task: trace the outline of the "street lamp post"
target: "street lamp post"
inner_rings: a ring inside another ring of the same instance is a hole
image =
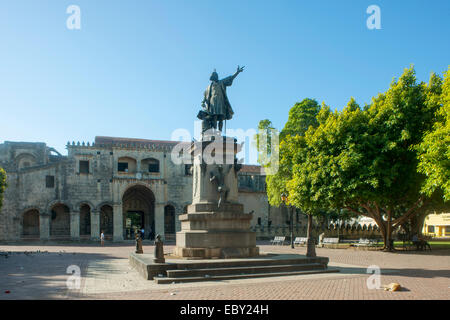
[[[293,211],[294,211],[292,206],[291,205],[290,216],[290,236],[291,248],[294,249],[294,245],[293,232]]]

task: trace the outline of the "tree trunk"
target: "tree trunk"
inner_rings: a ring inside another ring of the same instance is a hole
[[[375,211],[370,211],[366,209],[370,214],[369,217],[373,218],[378,226],[380,230],[381,234],[383,238],[384,246],[383,245],[383,250],[386,249],[387,238],[386,225],[384,221],[381,213],[379,210]]]
[[[387,224],[386,237],[385,237],[386,239],[384,249],[386,251],[394,251],[393,241],[391,241],[392,239],[392,214],[390,210],[388,210],[388,217],[386,224]]]
[[[308,214],[308,219],[307,238],[307,251],[306,256],[309,257],[316,257],[315,246],[315,242],[313,238],[312,237],[312,215],[310,214]]]
[[[425,210],[424,210],[419,214],[414,216],[410,219],[411,223],[411,235],[416,234],[419,236],[421,236],[425,218],[429,212],[428,212]]]

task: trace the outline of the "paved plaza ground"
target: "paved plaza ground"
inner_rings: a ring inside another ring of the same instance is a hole
[[[316,248],[317,254],[330,258],[329,267],[341,269],[339,273],[264,278],[161,285],[143,279],[128,264],[128,256],[135,248],[133,242],[120,244],[108,243],[103,248],[96,244],[53,244],[23,243],[0,245],[0,299],[162,299],[201,300],[205,299],[236,300],[242,299],[263,300],[348,299],[388,300],[419,299],[450,299],[450,250],[437,250],[422,252],[411,251],[391,253],[350,249],[338,249]],[[367,269],[371,264],[381,267],[381,281],[383,285],[395,282],[400,283],[405,289],[399,292],[391,292],[368,288],[366,283],[369,276]],[[264,241],[259,244],[262,252],[306,254],[306,247],[273,246]],[[79,289],[68,289],[66,282],[70,275],[65,272],[70,265],[79,266],[81,273],[81,281]],[[144,247],[144,252],[153,253],[153,246],[147,243]],[[174,245],[166,245],[166,252],[173,250]]]

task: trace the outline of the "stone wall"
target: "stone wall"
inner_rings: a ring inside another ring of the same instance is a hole
[[[24,219],[24,215],[34,211],[34,220],[39,220],[39,238],[44,239],[67,236],[72,239],[89,238],[86,234],[90,230],[92,239],[97,239],[102,226],[117,240],[122,240],[124,227],[123,196],[127,191],[137,186],[142,186],[152,193],[154,201],[152,206],[155,232],[164,235],[164,209],[168,204],[174,207],[176,217],[184,213],[187,207],[192,201],[192,177],[184,164],[173,164],[170,155],[172,148],[176,142],[102,137],[96,137],[96,143],[67,143],[68,155],[64,156],[57,154],[44,143],[6,142],[0,145],[0,166],[6,170],[8,186],[5,193],[3,207],[0,212],[0,240],[17,240],[30,233],[30,228],[36,228],[36,222],[31,223],[32,218],[28,216]],[[245,175],[246,188],[239,193],[239,201],[244,204],[245,212],[254,211],[255,215],[251,225],[257,224],[259,217],[264,225],[269,219],[269,209],[265,192],[264,179],[260,172],[246,172],[245,165],[240,175]],[[125,157],[131,159],[135,165],[127,172],[118,172],[118,160]],[[159,172],[148,172],[149,159],[159,160]],[[65,214],[55,216],[54,211],[63,205]],[[88,165],[86,173],[80,167],[80,161],[87,161]],[[175,219],[175,230],[180,231],[180,221]],[[114,221],[112,229],[104,222],[105,220]],[[36,234],[36,229],[31,233]]]

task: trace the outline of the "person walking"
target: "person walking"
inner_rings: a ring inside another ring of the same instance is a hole
[[[105,236],[103,231],[101,231],[100,239],[101,241],[101,246],[103,247],[104,246]]]

